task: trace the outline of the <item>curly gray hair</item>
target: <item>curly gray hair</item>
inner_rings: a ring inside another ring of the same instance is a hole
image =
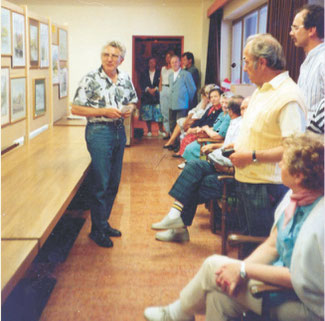
[[[108,41],[102,48],[101,55],[102,55],[105,49],[110,46],[110,47],[117,48],[120,52],[120,56],[124,59],[126,53],[126,49],[124,45],[121,42],[117,41]]]

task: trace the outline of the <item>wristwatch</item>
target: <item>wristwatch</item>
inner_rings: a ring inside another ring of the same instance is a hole
[[[257,161],[258,161],[256,157],[256,152],[257,151],[253,150],[252,155],[252,159],[255,164]]]
[[[240,277],[244,280],[246,279],[247,275],[246,276],[245,262],[243,262],[241,263],[240,272]]]

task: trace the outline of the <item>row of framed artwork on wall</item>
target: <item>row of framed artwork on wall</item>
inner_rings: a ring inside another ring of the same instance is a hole
[[[45,125],[51,125],[57,120],[67,114],[68,106],[68,27],[58,25],[52,22],[50,18],[45,18],[29,11],[27,6],[19,6],[7,1],[3,0],[1,4],[1,110],[2,146],[7,144],[23,135],[28,139],[30,132]],[[8,139],[8,135],[13,136]]]

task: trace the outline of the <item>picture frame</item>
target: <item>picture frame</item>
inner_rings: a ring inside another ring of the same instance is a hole
[[[67,61],[68,56],[67,49],[67,31],[63,29],[58,28],[59,44],[59,60],[62,61]]]
[[[68,72],[67,68],[62,68],[64,69],[60,69],[59,78],[59,98],[61,99],[65,97],[67,97],[68,93]]]
[[[39,65],[39,22],[36,20],[29,18],[29,43],[30,63],[30,67],[33,68],[37,68]]]
[[[16,12],[12,12],[12,48],[13,46],[12,53],[12,67],[14,68],[25,67],[26,65],[25,42],[25,16],[22,14]]]
[[[48,68],[49,66],[49,28],[48,24],[40,23],[40,67],[43,68]]]
[[[1,127],[2,127],[10,123],[10,72],[8,67],[2,67],[1,70]]]
[[[59,84],[60,65],[59,60],[59,49],[58,45],[52,45],[52,84],[55,85]]]
[[[11,56],[12,54],[12,45],[11,26],[11,12],[8,8],[1,7],[1,56]]]
[[[45,114],[46,110],[46,82],[45,78],[42,78],[38,79],[34,79],[33,86],[33,117],[34,119],[41,116]]]
[[[22,120],[26,118],[26,79],[25,77],[22,77],[18,78],[11,78],[10,85],[10,115],[11,123],[16,122]]]

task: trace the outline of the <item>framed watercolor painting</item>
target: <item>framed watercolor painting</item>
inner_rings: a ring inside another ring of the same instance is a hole
[[[2,126],[8,124],[10,121],[9,110],[10,112],[10,99],[9,101],[10,94],[9,73],[9,68],[3,67],[1,69],[1,124]]]
[[[47,24],[40,23],[40,67],[43,68],[48,68],[49,66],[49,28]]]
[[[52,45],[52,84],[54,85],[59,84],[59,77],[60,69],[59,58],[58,49],[58,45]]]
[[[33,19],[29,19],[29,42],[30,64],[31,68],[37,68],[39,64],[39,22]]]
[[[41,78],[43,79],[34,79],[33,88],[34,86],[33,94],[34,92],[33,98],[34,114],[34,118],[38,117],[45,114],[46,110],[46,82],[45,78]]]
[[[67,49],[67,31],[59,28],[58,30],[59,40],[59,60],[64,61],[66,61],[68,56]]]
[[[67,97],[68,93],[68,72],[67,68],[64,68],[60,70],[59,77],[59,97],[60,99],[66,97]]]
[[[13,43],[12,62],[12,66],[13,68],[18,67],[25,67],[26,63],[25,58],[25,17],[24,15],[14,12],[12,12],[12,34],[13,40],[12,38]]]
[[[1,7],[1,55],[4,56],[9,55],[9,57],[12,53],[11,42],[12,44],[11,29],[11,14],[10,10],[5,8]]]
[[[25,118],[26,116],[26,78],[13,78],[11,79],[10,88],[11,96],[10,98],[11,104],[10,108],[11,122],[13,122],[21,120]]]

